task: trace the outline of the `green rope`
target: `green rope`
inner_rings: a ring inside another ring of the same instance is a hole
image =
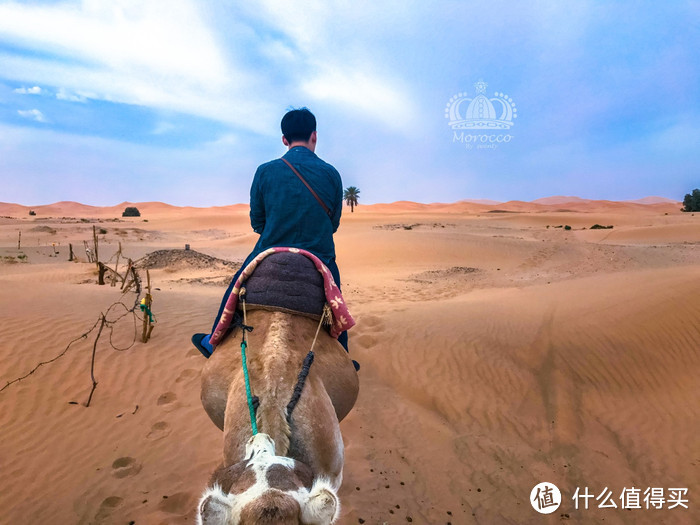
[[[250,416],[253,435],[256,435],[258,432],[255,415],[250,385],[250,381],[248,372],[246,356],[246,351],[247,343],[244,338],[241,344],[242,363],[244,375],[245,384],[247,400]]]
[[[146,313],[149,317],[150,322],[154,323],[154,319],[151,310],[146,305],[142,304],[140,304],[140,309],[141,311]]]

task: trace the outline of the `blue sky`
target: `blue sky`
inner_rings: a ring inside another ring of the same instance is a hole
[[[361,203],[401,201],[450,202],[463,199],[528,200],[556,194],[622,201],[655,195],[678,199],[700,184],[700,6],[699,2],[566,2],[444,1],[326,2],[149,0],[95,0],[52,2],[0,2],[0,201],[36,205],[69,199],[95,205],[156,200],[178,205],[210,206],[246,202],[255,166],[283,154],[278,121],[288,107],[308,106],[318,116],[318,155],[339,168],[345,184],[361,188]],[[488,98],[503,92],[517,107],[517,117],[505,132],[512,139],[494,149],[470,149],[455,140],[444,110],[457,93],[473,99],[479,80],[486,82]]]

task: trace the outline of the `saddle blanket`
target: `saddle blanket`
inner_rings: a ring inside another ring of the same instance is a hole
[[[245,267],[236,281],[227,301],[220,319],[210,339],[210,343],[214,348],[222,341],[230,326],[238,304],[240,291],[262,261],[271,254],[286,252],[303,255],[311,261],[322,277],[325,300],[330,307],[332,318],[332,322],[329,330],[332,337],[336,338],[343,332],[354,326],[355,322],[349,312],[341,293],[332,276],[330,271],[320,259],[311,253],[303,249],[284,247],[273,247],[262,252],[257,256]]]
[[[245,282],[239,295],[238,310],[242,310],[241,303],[245,292],[245,306],[248,311],[258,309],[277,310],[307,316],[318,321],[323,313],[327,301],[325,294],[323,277],[310,258],[291,252],[278,252],[269,255],[259,263],[255,270]]]

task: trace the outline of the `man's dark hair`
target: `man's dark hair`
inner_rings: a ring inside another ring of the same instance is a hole
[[[281,129],[283,135],[289,143],[297,141],[308,142],[312,133],[316,130],[316,120],[314,115],[305,107],[291,110],[283,116],[281,123]]]

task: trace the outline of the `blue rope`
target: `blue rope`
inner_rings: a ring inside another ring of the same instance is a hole
[[[245,336],[241,344],[242,363],[244,375],[246,394],[250,417],[253,435],[257,435],[258,431],[255,415],[255,411],[251,392],[249,375],[247,366],[246,353],[247,341],[246,343]]]

